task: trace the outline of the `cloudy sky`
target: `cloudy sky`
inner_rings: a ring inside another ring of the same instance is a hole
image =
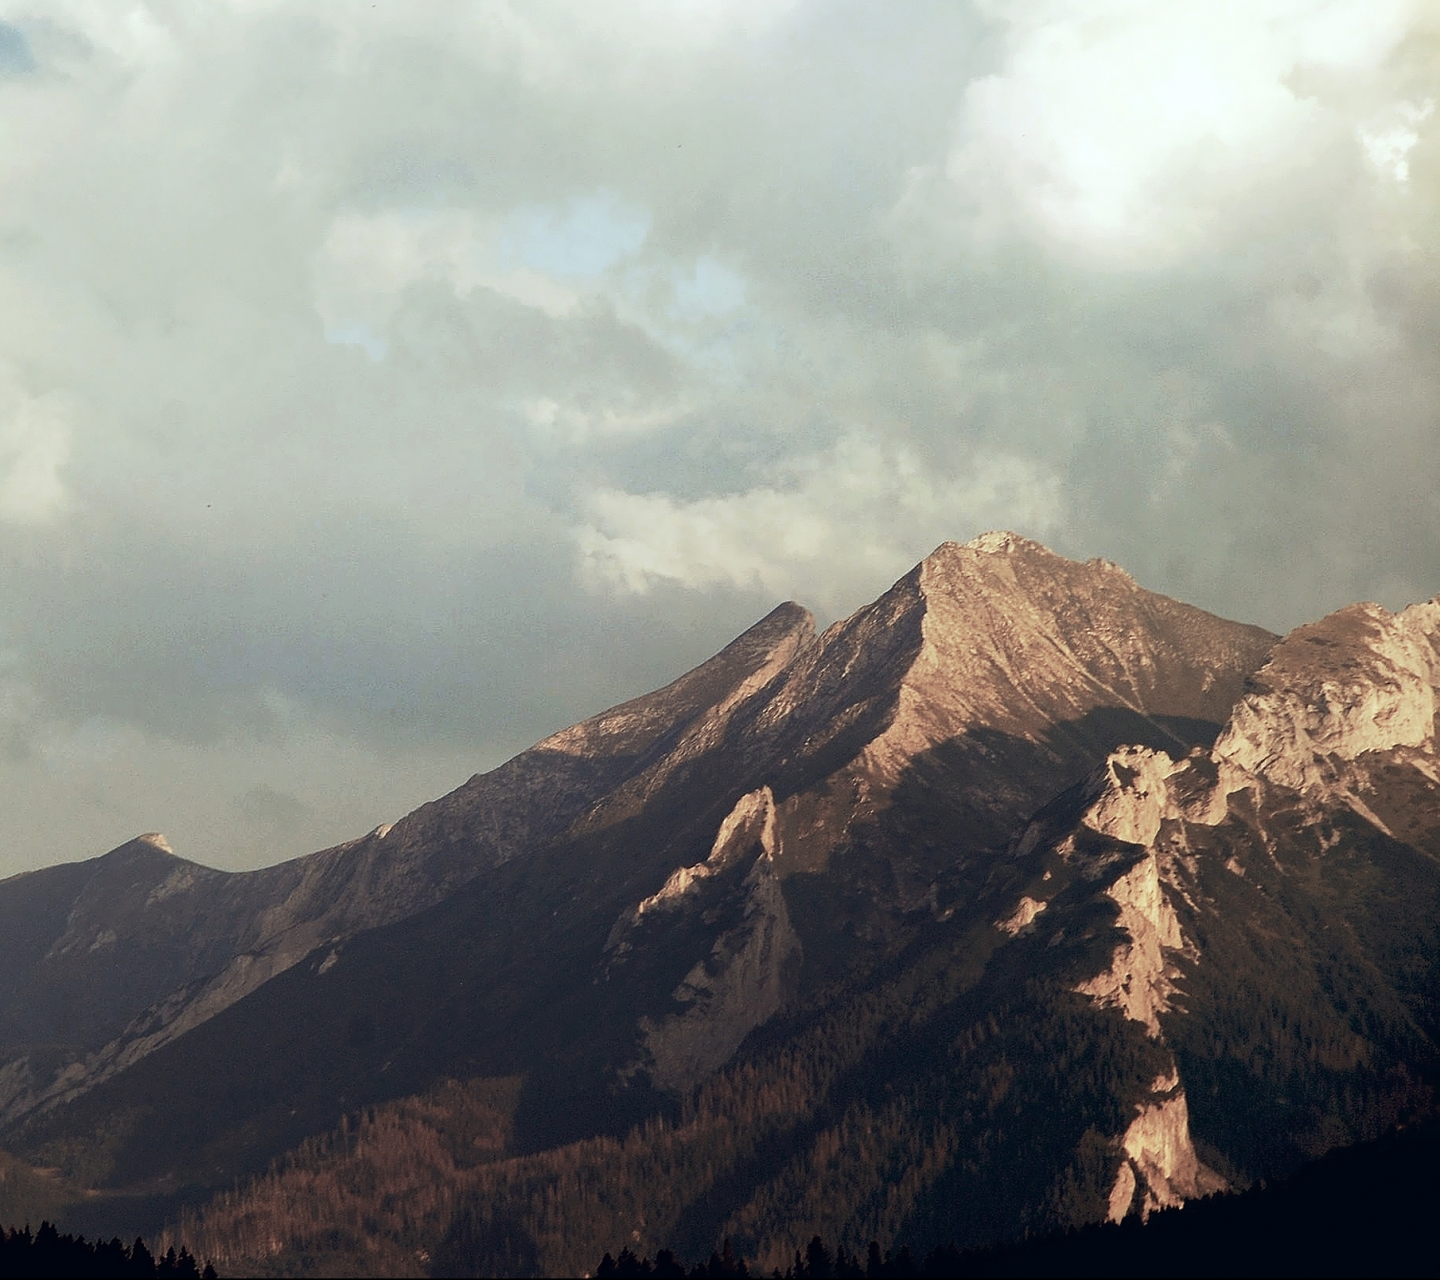
[[[1118,560],[1145,585],[1280,630],[1361,597],[1397,606],[1440,593],[1440,16],[1424,0],[871,0],[0,0],[0,792],[6,805],[0,874],[101,852],[142,830],[163,829],[178,852],[224,868],[259,865],[363,833],[585,714],[669,680],[786,597],[831,620],[871,598],[941,541],[1012,527],[1073,556]]]

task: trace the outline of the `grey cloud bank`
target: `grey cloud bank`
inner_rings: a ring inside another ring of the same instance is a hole
[[[834,617],[870,598],[940,541],[1012,526],[1071,555],[1113,558],[1149,587],[1279,630],[1360,597],[1396,606],[1440,592],[1440,21],[1425,3],[861,4],[733,0],[492,3],[47,3],[0,7],[0,742],[9,823],[0,874],[101,852],[141,830],[164,830],[178,852],[218,866],[253,866],[360,834],[583,715],[677,675],[786,596]]]

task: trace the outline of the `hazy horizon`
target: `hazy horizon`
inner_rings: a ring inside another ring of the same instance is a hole
[[[471,4],[146,0],[0,1],[0,100],[6,121],[0,230],[0,562],[0,778],[13,803],[0,875],[101,853],[143,831],[162,830],[180,855],[223,868],[255,867],[361,835],[586,714],[674,679],[788,597],[831,619],[872,599],[940,542],[1011,528],[1075,558],[1111,558],[1147,587],[1279,632],[1360,598],[1396,607],[1440,593],[1440,15],[1422,3],[1277,0],[1243,4],[823,3],[800,0],[484,0]]]

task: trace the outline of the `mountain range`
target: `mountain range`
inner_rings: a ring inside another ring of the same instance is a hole
[[[434,802],[351,843],[252,873],[226,874],[177,857],[152,833],[97,858],[0,881],[0,1218],[47,1197],[64,1227],[168,1232],[226,1273],[576,1274],[619,1245],[703,1256],[723,1238],[768,1270],[816,1233],[840,1246],[981,1247],[1060,1227],[1125,1218],[1278,1175],[1428,1112],[1440,1052],[1440,758],[1436,758],[1440,605],[1354,605],[1281,638],[1147,591],[1113,563],[1072,561],[1004,532],[938,548],[877,600],[819,634],[805,609],[784,603],[703,665],[667,686],[562,731]]]

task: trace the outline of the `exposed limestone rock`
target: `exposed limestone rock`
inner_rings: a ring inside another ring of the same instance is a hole
[[[1186,944],[1179,921],[1162,887],[1157,858],[1152,851],[1111,885],[1106,894],[1120,906],[1119,924],[1131,940],[1116,947],[1110,968],[1075,989],[1103,1005],[1119,1007],[1127,1018],[1143,1023],[1152,1038],[1160,1035],[1158,1015],[1169,1010],[1169,997],[1174,994],[1173,979],[1179,975],[1165,955],[1166,949],[1181,950]]]
[[[1109,1197],[1107,1219],[1113,1222],[1123,1221],[1129,1214],[1133,1204],[1137,1181],[1133,1165],[1127,1157],[1121,1164]]]
[[[345,983],[348,965],[325,959],[366,931],[414,916],[510,860],[584,838],[598,848],[628,819],[642,815],[645,890],[659,888],[619,916],[607,945],[618,952],[628,927],[714,892],[733,922],[675,992],[684,1007],[646,1026],[657,1082],[679,1089],[728,1059],[742,1038],[783,1005],[800,949],[779,885],[785,875],[824,873],[831,854],[897,802],[902,787],[943,797],[948,814],[921,838],[886,845],[875,934],[927,904],[935,917],[937,872],[964,854],[1008,847],[1034,812],[1094,766],[1128,724],[1183,751],[1196,739],[1181,723],[1218,724],[1274,637],[1142,590],[1114,565],[1072,562],[1016,534],[988,533],[964,546],[945,543],[881,597],[817,637],[809,613],[784,604],[712,659],[663,689],[591,717],[363,839],[264,871],[231,876],[191,866],[157,866],[162,843],[139,841],[133,914],[81,911],[46,936],[64,940],[54,957],[135,958],[159,932],[175,961],[162,982],[111,1008],[117,1019],[74,1045],[71,1063],[19,1072],[2,1124],[84,1091],[194,1028],[310,955],[325,972],[327,992]],[[1167,755],[1116,757],[1091,821],[1137,841],[1187,803],[1181,789],[1161,803]],[[745,794],[719,829],[705,861],[671,870],[704,845],[687,806],[688,788],[713,787],[715,778]],[[1116,965],[1146,978],[1170,934],[1155,921]],[[1143,884],[1116,882],[1124,922],[1158,916]],[[552,889],[560,902],[597,901],[605,886],[568,881],[563,870]],[[1027,898],[996,927],[1018,936],[1045,905]],[[1117,976],[1113,996],[1133,1016],[1151,1019],[1164,994],[1137,1003]],[[648,821],[647,807],[659,796],[677,820],[673,847],[666,823]],[[32,991],[60,991],[53,969],[36,968]],[[536,910],[535,938],[558,913],[548,900]]]
[[[651,1080],[659,1088],[683,1094],[727,1062],[749,1033],[779,1012],[792,991],[801,958],[801,944],[791,924],[772,853],[762,850],[745,880],[746,900],[743,923],[719,936],[707,957],[697,963],[671,995],[689,1008],[656,1021],[642,1018],[641,1029],[650,1060]]]
[[[193,1029],[326,944],[422,912],[483,872],[559,836],[639,770],[635,793],[620,799],[633,810],[677,763],[708,751],[734,714],[814,639],[813,619],[797,605],[782,605],[706,663],[665,688],[577,725],[362,839],[255,872],[227,874],[174,858],[162,835],[147,833],[100,859],[33,979],[41,993],[57,993],[84,976],[55,972],[78,956],[124,957],[138,935],[151,947],[157,930],[173,949],[173,977],[126,1008],[112,1005],[103,1012],[131,1017],[121,1034],[75,1044],[76,1060],[54,1077],[30,1065],[16,1072],[0,1103],[0,1125],[71,1099]],[[0,1045],[0,1071],[23,1046]],[[646,771],[644,755],[659,743],[660,763]]]
[[[1030,928],[1035,918],[1047,908],[1048,904],[1043,901],[1038,901],[1027,896],[1022,896],[1016,909],[1010,916],[995,922],[995,927],[1013,938]]]
[[[1007,531],[990,531],[981,534],[962,545],[966,548],[985,554],[1005,554],[1023,547],[1034,547],[1040,545]]]
[[[203,879],[203,870],[189,863],[180,863],[164,880],[151,891],[147,899],[147,906],[160,902],[174,895],[190,889]],[[112,931],[107,931],[112,940],[116,937]]]
[[[710,660],[657,692],[623,703],[541,740],[533,750],[588,757],[601,753],[639,754],[681,725],[712,730],[725,721],[730,711],[768,684],[814,641],[814,619],[809,612],[793,602],[782,605]],[[717,700],[713,686],[722,672],[727,682]]]
[[[1081,820],[1092,829],[1128,843],[1149,847],[1155,842],[1162,821],[1172,809],[1167,780],[1177,767],[1165,752],[1127,745],[1112,753],[1099,773],[1103,779],[1103,789]]]
[[[1223,821],[1228,811],[1227,796],[1255,783],[1255,778],[1236,765],[1221,761],[1213,778],[1199,769],[1209,759],[1199,750],[1176,762],[1163,751],[1139,746],[1124,746],[1114,751],[1086,783],[1093,798],[1081,821],[1092,830],[1144,848],[1154,845],[1166,820],[1211,826]]]
[[[1198,1160],[1189,1131],[1188,1105],[1176,1070],[1157,1079],[1152,1086],[1153,1101],[1139,1104],[1136,1116],[1119,1143],[1125,1155],[1109,1199],[1109,1219],[1120,1222],[1133,1210],[1137,1187],[1143,1192],[1139,1210],[1143,1218],[1156,1209],[1171,1207],[1226,1188],[1226,1181]]]
[[[736,890],[744,897],[741,923],[721,933],[670,996],[686,1008],[660,1018],[641,1018],[640,1029],[648,1060],[645,1064],[656,1087],[683,1093],[727,1062],[746,1036],[780,1010],[793,988],[802,950],[790,921],[776,864],[778,845],[775,801],[769,785],[743,795],[721,822],[706,861],[674,871],[659,890],[620,915],[604,947],[620,959],[631,949],[626,937],[647,915],[677,910],[709,880],[751,858],[753,863]]]
[[[1276,638],[1260,629],[1220,625],[1199,611],[1143,590],[1124,572],[1098,562],[1078,565],[1027,539],[1008,533],[989,533],[962,545],[944,543],[878,603],[845,623],[846,628],[872,624],[867,615],[886,603],[886,629],[897,633],[918,627],[918,643],[908,658],[889,720],[864,749],[852,770],[885,792],[928,752],[958,740],[1030,742],[1043,755],[1055,724],[1082,724],[1098,708],[1121,709],[1148,722],[1150,733],[1187,747],[1166,725],[1176,719],[1224,721],[1241,683],[1227,673],[1253,671]],[[968,798],[980,811],[991,805],[998,818],[1005,808],[999,794],[979,792]]]
[[[0,1114],[17,1099],[27,1097],[35,1091],[34,1074],[28,1053],[13,1058],[0,1066]]]
[[[742,1124],[764,1126],[760,1158],[736,1164],[724,1114],[694,1152],[723,1176],[682,1209],[688,1219],[720,1202],[780,1207],[766,1231],[800,1237],[798,1212],[854,1221],[880,1169],[892,1224],[933,1208],[931,1188],[961,1178],[975,1199],[969,1221],[1048,1223],[1046,1205],[1006,1203],[1020,1183],[1049,1187],[1105,1133],[1111,1219],[1146,1213],[1220,1187],[1195,1150],[1217,1150],[1247,1179],[1390,1112],[1365,1079],[1370,1064],[1401,1060],[1418,1041],[1391,959],[1437,953],[1426,907],[1440,896],[1439,760],[1424,700],[1434,688],[1435,610],[1347,615],[1283,643],[1214,755],[1207,745],[1275,638],[1144,592],[1112,564],[1070,562],[1023,538],[1001,533],[938,549],[882,598],[816,636],[804,611],[786,605],[715,659],[661,691],[595,716],[362,841],[250,877],[227,877],[172,860],[149,839],[100,874],[61,879],[35,950],[93,976],[158,942],[184,954],[155,986],[79,1047],[13,1039],[0,1063],[0,1112],[23,1121],[0,1133],[89,1137],[109,1098],[137,1104],[120,1192],[208,1179],[220,1186],[279,1152],[256,1145],[287,1125],[273,1100],[298,1096],[290,1133],[321,1131],[334,1104],[362,1107],[429,1073],[526,1073],[526,1108],[570,1144],[558,1165],[604,1181],[608,1146],[589,1142],[598,1091],[643,1076],[681,1096],[728,1064]],[[1321,799],[1339,787],[1401,829],[1412,813],[1418,857],[1375,840]],[[1308,1121],[1270,1067],[1320,1052],[1334,1086]],[[1161,1023],[1197,1089],[1194,1129],[1178,1071],[1125,1077],[1114,1063],[1166,1061]],[[34,1100],[73,1097],[128,1063],[133,1074],[79,1107],[33,1116]],[[539,1186],[529,1173],[485,1203],[508,1215]],[[198,1024],[299,962],[235,1016]],[[1057,1061],[1092,1033],[1120,1051]],[[1029,1075],[1034,1045],[1058,1045],[1055,1071]],[[9,1002],[22,1012],[59,968],[53,965]],[[1257,1014],[1279,1053],[1234,1032]],[[0,922],[0,951],[23,932],[19,907]],[[616,1117],[654,1102],[642,1087],[617,1100]],[[401,929],[365,932],[436,903],[443,907]],[[802,1179],[776,1199],[776,1168],[801,1169]],[[187,1030],[193,1046],[137,1061]],[[241,1066],[228,1081],[200,1074],[216,1062]],[[1291,778],[1320,799],[1268,787]],[[1264,727],[1268,698],[1284,713]]]
[[[766,858],[778,857],[777,824],[788,831],[781,872],[823,870],[829,852],[889,801],[889,793],[926,754],[977,729],[1038,745],[1056,722],[1080,719],[1098,706],[1219,720],[1239,684],[1233,674],[1216,683],[1216,672],[1250,670],[1275,638],[1255,628],[1238,628],[1144,591],[1113,565],[1077,565],[1024,538],[997,532],[962,546],[945,544],[877,601],[794,653],[745,711],[742,733],[756,758],[785,752],[788,763],[820,757],[848,734],[857,736],[856,755],[807,794],[791,796],[779,814],[768,786],[747,794],[723,824],[706,861],[673,871],[660,889],[619,916],[605,948],[623,954],[627,933],[649,913],[675,909],[757,841]],[[748,923],[688,976],[675,996],[693,1007],[646,1028],[657,1080],[675,1088],[725,1060],[746,1033],[779,1007],[772,960],[761,966],[762,933]],[[1117,960],[1112,993],[1097,992],[1150,1026],[1167,993],[1163,945],[1182,946],[1173,911],[1142,874],[1113,886],[1133,943]],[[1190,799],[1170,800],[1164,782],[1179,767],[1164,753],[1134,749],[1113,759],[1091,823],[1133,843],[1152,841],[1167,807],[1183,809]],[[1031,926],[1044,904],[1029,898],[995,926],[1012,936]],[[1166,703],[1170,690],[1180,687],[1206,690],[1194,703]],[[773,915],[776,946],[789,934],[779,896]],[[748,989],[755,993],[743,1017],[730,995]],[[626,786],[648,795],[656,784],[650,774]],[[1001,807],[993,794],[976,794],[976,805]],[[619,719],[606,733],[631,732]],[[718,738],[708,727],[695,740]]]
[[[1326,805],[1343,805],[1390,835],[1388,827],[1371,808],[1372,771],[1408,766],[1432,785],[1440,775],[1437,745],[1440,675],[1440,606],[1439,600],[1392,615],[1374,605],[1355,606],[1293,633],[1272,651],[1210,751],[1197,750],[1177,762],[1164,753],[1134,746],[1115,751],[1089,782],[1091,798],[1079,821],[1091,830],[1145,850],[1143,856],[1107,888],[1128,939],[1116,948],[1108,969],[1076,989],[1144,1025],[1151,1038],[1161,1036],[1159,1016],[1170,1009],[1179,972],[1171,963],[1178,954],[1200,959],[1182,931],[1170,895],[1186,895],[1187,829],[1225,822],[1235,793],[1250,791],[1244,810],[1250,831],[1260,822],[1260,846],[1267,849],[1263,815],[1274,806],[1267,792],[1274,786],[1301,793],[1315,830],[1314,851],[1323,856],[1341,837],[1322,820]],[[1188,1105],[1177,1073],[1158,1079],[1120,1141],[1124,1154],[1108,1203],[1111,1220],[1172,1205],[1223,1188],[1223,1180],[1199,1161],[1190,1139]],[[1021,853],[1034,848],[1045,831],[1037,822],[1018,845]],[[1233,853],[1222,861],[1227,872],[1244,878],[1246,866]],[[1077,842],[1071,836],[1055,846],[1064,857],[1076,857]],[[1104,856],[1089,874],[1102,873],[1109,861]],[[1295,813],[1293,797],[1279,811]]]
[[[587,828],[598,829],[633,815],[683,766],[714,749],[729,731],[736,716],[769,690],[767,709],[773,713],[784,694],[770,689],[816,647],[813,616],[799,606],[788,602],[711,660],[657,693],[628,702],[541,741],[533,751],[562,753],[583,761],[599,750],[630,751],[643,763],[588,812],[582,821]],[[739,677],[713,702],[717,667],[740,667]]]
[[[620,944],[625,934],[651,912],[675,909],[706,880],[732,867],[758,843],[764,855],[773,859],[776,846],[775,804],[771,788],[765,786],[742,796],[721,824],[709,854],[704,862],[678,869],[669,876],[660,890],[641,901],[618,918],[605,944],[605,950],[610,951]]]
[[[1081,816],[1081,823],[1096,832],[1147,850],[1145,856],[1111,884],[1105,893],[1120,907],[1118,923],[1130,939],[1116,947],[1110,968],[1075,989],[1104,1005],[1120,1007],[1127,1017],[1143,1023],[1152,1037],[1159,1036],[1158,1014],[1167,1011],[1176,973],[1165,953],[1187,947],[1179,921],[1162,885],[1160,862],[1155,846],[1163,820],[1179,816],[1183,810],[1172,795],[1169,780],[1186,765],[1177,766],[1165,753],[1141,747],[1125,747],[1113,753],[1090,780],[1094,800]],[[1072,839],[1059,846],[1063,857],[1074,847]]]
[[[1291,634],[1255,677],[1255,688],[1240,701],[1214,749],[1214,755],[1272,783],[1322,796],[1344,790],[1341,763],[1355,761],[1367,753],[1412,747],[1433,755],[1436,745],[1437,686],[1440,682],[1440,603],[1440,598],[1393,615],[1373,603],[1352,606]]]

